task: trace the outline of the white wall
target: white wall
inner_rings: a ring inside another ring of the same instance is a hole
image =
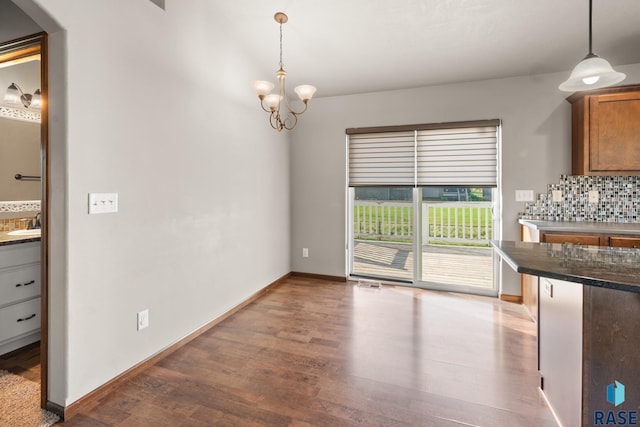
[[[292,270],[296,271],[341,276],[345,276],[345,128],[490,119],[503,120],[502,169],[503,205],[503,240],[518,240],[517,214],[524,209],[524,203],[514,201],[516,189],[534,189],[536,193],[546,191],[546,184],[557,182],[560,174],[570,173],[570,105],[565,99],[567,95],[556,88],[569,75],[561,73],[466,83],[369,94],[314,99],[310,104],[309,111],[302,117],[293,137],[291,154],[292,186]],[[502,293],[520,295],[518,276],[508,267],[503,266]],[[618,68],[629,75],[624,85],[640,82],[640,64]],[[309,258],[302,258],[301,247],[309,247]]]
[[[147,1],[97,0],[85,3],[73,0],[16,0],[50,35],[52,217],[51,228],[50,401],[66,406],[130,367],[164,349],[290,271],[289,143],[287,134],[272,131],[249,86],[256,68],[242,48],[225,36],[224,25],[232,20],[205,21],[214,5],[206,0],[171,2],[166,12]],[[87,215],[88,192],[119,192],[119,214]],[[136,332],[136,311],[150,310],[150,328]]]

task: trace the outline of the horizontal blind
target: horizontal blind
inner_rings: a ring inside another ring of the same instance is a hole
[[[402,185],[415,185],[415,131],[404,131],[402,132],[390,132],[349,135],[348,144],[349,168],[349,186]]]
[[[426,130],[418,130],[416,139],[417,185],[437,185],[441,186],[454,185],[497,186],[497,126],[484,126],[482,127],[467,127]]]

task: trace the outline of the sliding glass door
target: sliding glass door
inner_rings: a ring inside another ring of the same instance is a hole
[[[492,295],[495,294],[494,277],[494,260],[489,241],[494,237],[496,203],[497,199],[497,188],[464,186],[465,187],[421,187],[420,210],[419,214],[420,230],[418,249],[421,254],[417,282],[421,287]]]
[[[352,248],[350,260],[351,268],[350,273],[361,277],[382,278],[412,282],[414,275],[414,222],[413,189],[409,187],[359,187],[350,189],[351,221],[352,238],[350,244]]]
[[[347,243],[347,263],[349,276],[377,278],[410,283],[421,287],[493,295],[497,294],[494,277],[496,268],[488,240],[499,238],[500,223],[499,188],[499,158],[500,130],[499,121],[490,121],[359,129],[347,129],[348,179],[347,221],[349,225]]]

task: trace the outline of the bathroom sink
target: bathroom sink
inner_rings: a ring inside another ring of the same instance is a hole
[[[21,230],[15,230],[8,233],[8,235],[13,236],[34,237],[41,236],[41,229],[25,229]]]

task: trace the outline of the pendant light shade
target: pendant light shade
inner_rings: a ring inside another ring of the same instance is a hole
[[[572,92],[596,89],[611,86],[623,81],[626,77],[625,73],[617,72],[611,67],[608,61],[593,54],[590,54],[578,64],[574,68],[568,80],[562,83],[559,87],[560,91]]]
[[[575,66],[568,80],[562,83],[559,87],[560,91],[571,92],[590,90],[611,86],[623,81],[626,77],[625,73],[615,72],[608,61],[594,54],[592,50],[592,0],[589,0],[589,52],[585,58]]]

